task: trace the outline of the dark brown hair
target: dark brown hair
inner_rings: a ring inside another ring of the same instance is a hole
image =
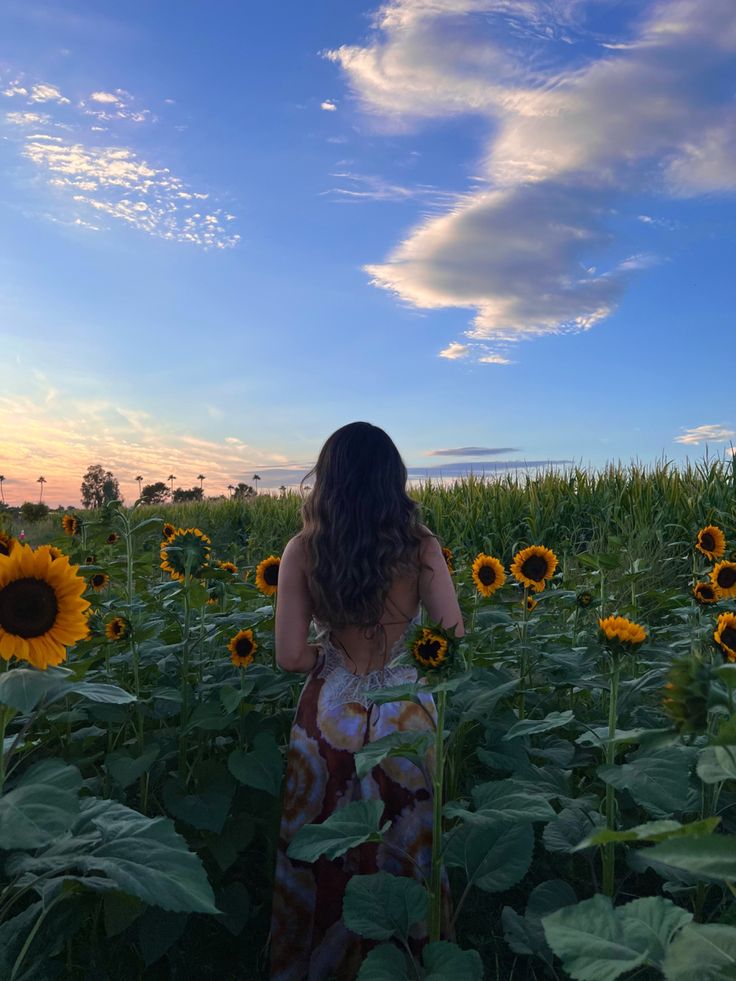
[[[429,532],[421,527],[421,506],[406,493],[407,469],[395,445],[383,430],[369,423],[360,421],[348,424],[335,431],[324,443],[315,466],[302,480],[315,476],[314,487],[301,505],[303,528],[301,532],[315,617],[337,628],[351,624],[370,628],[379,623],[393,576],[420,570],[419,546]]]

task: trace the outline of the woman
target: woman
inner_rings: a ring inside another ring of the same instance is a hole
[[[322,981],[354,978],[372,943],[347,930],[341,918],[344,890],[352,874],[386,871],[392,874],[429,878],[432,832],[431,753],[424,767],[401,757],[387,758],[360,781],[356,775],[354,753],[367,743],[396,731],[433,729],[436,711],[431,694],[422,694],[421,705],[406,701],[375,705],[370,696],[374,689],[417,679],[415,668],[397,662],[405,650],[405,638],[419,621],[422,604],[431,620],[464,633],[461,611],[438,539],[419,520],[419,505],[406,494],[407,471],[395,445],[384,431],[364,421],[341,427],[326,440],[314,469],[315,485],[302,506],[303,530],[288,542],[281,557],[275,627],[276,660],[284,670],[308,673],[292,726],[276,868],[271,931],[271,978],[277,981]],[[340,807],[359,799],[381,799],[385,806],[381,823],[392,822],[381,845],[365,843],[333,861],[322,858],[312,864],[287,858],[288,843],[305,823],[321,823]],[[417,954],[427,939],[426,924],[416,925],[411,943]],[[445,878],[445,928],[449,925],[450,896]],[[316,644],[307,643],[311,619],[317,628]]]

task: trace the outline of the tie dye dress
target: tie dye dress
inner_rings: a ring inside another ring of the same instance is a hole
[[[357,778],[354,753],[366,744],[399,730],[434,730],[436,707],[431,693],[420,695],[423,707],[407,700],[377,705],[371,701],[371,690],[417,680],[415,668],[395,663],[405,651],[406,637],[421,617],[418,612],[387,656],[385,667],[365,675],[355,675],[346,656],[331,642],[329,627],[315,620],[320,653],[300,695],[291,732],[275,876],[271,930],[271,981],[346,981],[356,977],[363,959],[376,942],[360,938],[346,927],[341,917],[344,892],[351,875],[382,871],[421,878],[416,865],[429,880],[431,866],[433,750],[423,766],[400,757],[387,758],[362,779]],[[381,823],[391,820],[383,839],[409,854],[414,862],[384,844],[366,843],[331,861],[321,856],[314,864],[290,859],[285,853],[292,838],[304,824],[321,822],[351,801],[380,799],[385,805]],[[427,940],[427,922],[414,925],[411,944],[417,954]],[[450,917],[449,884],[443,877],[443,921],[446,927]]]

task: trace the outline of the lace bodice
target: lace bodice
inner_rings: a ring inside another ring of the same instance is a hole
[[[397,663],[404,653],[406,640],[410,632],[421,620],[421,609],[410,621],[387,655],[385,666],[365,674],[356,674],[340,649],[331,641],[331,627],[314,618],[314,623],[317,630],[316,643],[322,648],[323,656],[315,668],[316,677],[325,680],[320,700],[322,707],[327,708],[349,703],[358,703],[367,708],[371,700],[370,693],[381,688],[416,681],[417,677],[416,669],[410,665]]]

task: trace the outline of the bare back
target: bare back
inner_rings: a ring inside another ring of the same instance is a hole
[[[431,533],[422,541],[417,568],[411,574],[397,577],[392,581],[379,623],[384,627],[378,629],[373,636],[366,636],[366,627],[348,626],[331,629],[331,640],[347,653],[350,663],[355,664],[355,674],[366,674],[383,666],[384,659],[407,629],[423,604],[430,619],[448,626],[456,626],[457,636],[465,634],[462,616],[453,584],[439,542]]]

